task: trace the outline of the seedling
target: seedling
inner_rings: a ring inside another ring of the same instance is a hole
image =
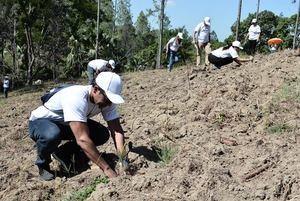
[[[290,130],[290,127],[286,124],[285,123],[281,124],[273,125],[267,128],[267,132],[272,134],[277,133],[282,133]]]
[[[162,165],[164,166],[168,164],[172,161],[174,157],[177,152],[177,148],[175,147],[173,147],[169,145],[162,145],[160,146],[158,147],[160,148],[155,149],[155,151],[157,154],[159,158]]]
[[[87,186],[73,193],[67,198],[63,201],[83,201],[90,197],[90,196],[95,190],[97,185],[101,183],[106,184],[110,183],[109,182],[109,178],[105,176],[106,177],[97,177]]]
[[[222,112],[221,112],[217,114],[216,117],[216,122],[220,124],[222,124],[225,120],[226,117],[224,113]]]

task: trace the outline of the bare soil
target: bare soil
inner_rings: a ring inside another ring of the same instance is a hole
[[[127,102],[120,107],[121,121],[129,141],[133,142],[133,148],[129,155],[131,166],[131,174],[122,174],[116,178],[110,179],[108,184],[101,183],[87,200],[119,200],[130,201],[157,200],[236,201],[247,200],[300,201],[300,147],[299,114],[300,110],[299,87],[300,59],[285,52],[280,52],[264,56],[257,55],[254,62],[237,67],[233,64],[218,70],[203,71],[199,68],[192,65],[178,67],[169,73],[164,69],[123,74],[123,94]],[[53,181],[47,182],[39,180],[37,169],[34,164],[36,156],[34,143],[28,136],[28,118],[31,111],[40,105],[40,98],[45,88],[27,91],[20,90],[10,93],[8,99],[0,98],[0,200],[28,200],[32,201],[45,200],[65,200],[69,195],[90,184],[94,178],[103,174],[95,165],[80,174],[69,177],[58,177]],[[155,150],[169,145],[176,152],[169,164],[162,164]],[[111,139],[108,144],[98,149],[103,152],[115,153]],[[293,93],[289,90],[292,85],[298,90],[292,96],[284,95]],[[276,132],[276,126],[282,129]],[[96,117],[101,122],[101,117]]]

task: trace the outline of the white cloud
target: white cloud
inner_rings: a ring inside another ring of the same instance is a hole
[[[169,7],[174,6],[176,5],[176,4],[175,0],[166,0],[167,6],[171,6]]]

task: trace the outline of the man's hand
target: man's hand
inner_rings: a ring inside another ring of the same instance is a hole
[[[118,176],[118,175],[114,170],[109,167],[103,170],[104,174],[110,178],[113,178]]]

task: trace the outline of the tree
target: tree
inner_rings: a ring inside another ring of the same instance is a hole
[[[161,62],[161,58],[162,52],[161,54],[162,48],[162,42],[164,27],[164,12],[165,4],[165,0],[161,0],[160,11],[160,26],[159,33],[158,48],[156,64],[156,68],[160,68]]]
[[[121,53],[119,55],[121,56],[117,59],[122,62],[123,65],[125,65],[130,57],[132,56],[135,48],[135,29],[133,25],[132,18],[130,11],[130,1],[128,0],[120,0],[118,3],[116,20],[118,41],[116,45]]]
[[[258,0],[257,3],[257,9],[256,14],[256,18],[258,21],[258,17],[260,5],[260,0]]]
[[[240,20],[241,12],[242,4],[242,0],[239,0],[238,12],[236,24],[236,31],[235,40],[238,40],[239,38],[239,32]]]
[[[296,38],[298,37],[299,40],[298,29],[299,20],[300,10],[300,0],[299,1],[297,16],[295,24],[295,28],[293,40],[293,49],[295,49],[296,45]],[[294,3],[297,1],[292,2]]]

